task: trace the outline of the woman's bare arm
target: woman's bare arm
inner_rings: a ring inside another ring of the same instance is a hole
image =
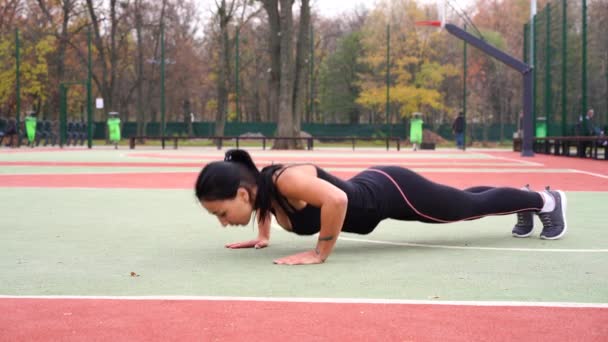
[[[318,242],[314,250],[290,256],[276,260],[275,263],[286,264],[301,264],[320,263],[326,260],[331,253],[335,245],[343,225],[346,213],[348,201],[345,192],[327,181],[318,178],[314,166],[308,165],[287,168],[277,180],[277,187],[280,193],[289,199],[303,201],[307,203],[320,208],[321,213],[320,224],[321,224]]]
[[[226,248],[236,249],[241,248],[264,248],[268,246],[270,237],[271,222],[272,220],[270,215],[264,220],[258,221],[258,234],[257,239],[241,242],[234,243],[230,243],[225,245]],[[258,211],[256,218],[258,217],[259,213]]]

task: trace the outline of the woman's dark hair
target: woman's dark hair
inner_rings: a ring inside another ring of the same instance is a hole
[[[255,201],[253,205],[254,210],[259,210],[259,218],[260,222],[268,217],[271,206],[271,198],[276,195],[276,189],[271,175],[282,165],[273,165],[265,167],[261,173],[257,168],[248,152],[244,150],[234,149],[226,151],[224,161],[218,161],[207,164],[201,171],[195,183],[195,194],[198,199],[209,201],[233,199],[236,195],[239,187],[243,187],[247,189],[251,196],[251,190],[255,185],[258,188]]]

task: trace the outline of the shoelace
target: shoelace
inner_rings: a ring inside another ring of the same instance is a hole
[[[543,213],[538,215],[545,228],[547,227],[551,227],[553,226],[552,224],[551,217],[550,213]],[[546,186],[545,188],[546,192],[552,195],[550,192],[550,186]],[[556,201],[557,203],[557,198]]]
[[[540,214],[539,217],[545,228],[548,227],[552,227],[552,223],[550,215],[546,214]]]
[[[518,213],[517,216],[517,225],[523,226],[525,223],[525,218],[523,213]]]
[[[517,225],[520,226],[524,226],[526,225],[525,218],[526,220],[525,214],[526,213],[517,213]],[[531,185],[527,184],[521,190],[530,191],[530,186]]]

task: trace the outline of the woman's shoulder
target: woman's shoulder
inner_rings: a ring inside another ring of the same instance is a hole
[[[296,170],[300,170],[303,168],[309,168],[322,169],[315,164],[311,163],[291,163],[289,164],[274,164],[266,166],[262,168],[261,172],[267,174],[281,174],[288,171],[292,172],[292,171]]]
[[[275,170],[275,178],[284,174],[287,175],[296,175],[300,176],[307,175],[315,176],[319,174],[319,170],[323,170],[320,167],[312,163],[295,163],[291,164],[286,164],[279,168]]]
[[[289,188],[293,185],[311,177],[319,177],[320,173],[318,166],[308,163],[299,163],[297,164],[291,164],[277,165],[272,167],[268,166],[262,173],[262,175],[266,180],[266,182],[272,182],[279,192],[283,189]]]

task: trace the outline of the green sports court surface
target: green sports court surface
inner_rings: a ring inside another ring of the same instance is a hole
[[[229,250],[223,244],[255,237],[256,227],[224,228],[198,204],[191,187],[204,163],[222,158],[225,151],[197,148],[175,150],[43,149],[0,149],[0,307],[5,314],[0,319],[0,340],[203,340],[208,341],[265,340],[445,341],[454,340],[555,340],[608,341],[608,235],[606,210],[608,201],[608,162],[541,155],[528,159],[507,151],[417,151],[351,150],[279,151],[250,150],[257,164],[312,162],[345,179],[372,165],[388,164],[408,167],[431,179],[460,188],[476,185],[550,187],[566,191],[568,202],[568,234],[558,241],[539,240],[540,221],[532,237],[521,239],[510,237],[515,215],[442,225],[384,220],[371,235],[342,234],[332,255],[325,264],[312,266],[275,266],[271,260],[315,247],[316,236],[301,237],[274,227],[269,248]]]

